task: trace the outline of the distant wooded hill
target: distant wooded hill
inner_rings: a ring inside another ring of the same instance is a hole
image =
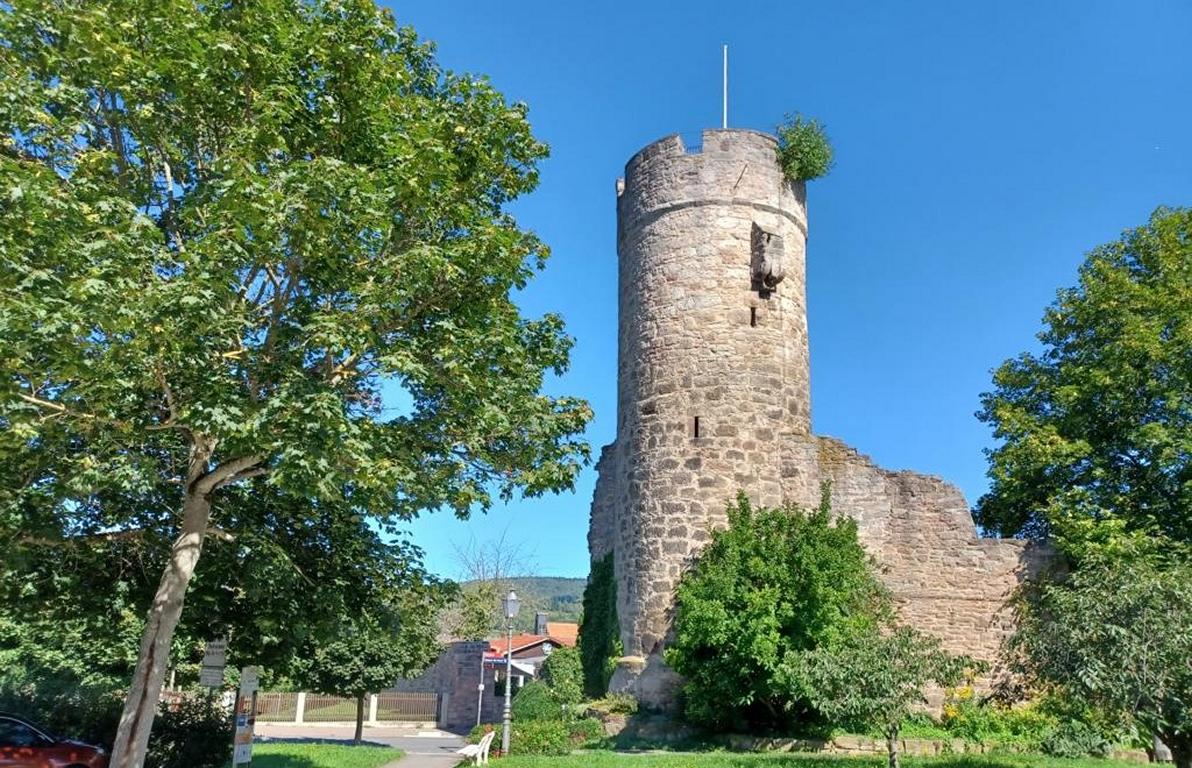
[[[536,611],[546,611],[549,621],[568,622],[579,622],[582,610],[582,597],[587,580],[583,578],[546,577],[528,576],[504,579],[517,594],[521,601],[521,607],[517,618],[514,623],[515,631],[524,632],[532,631]],[[467,588],[472,582],[463,582],[462,586]]]

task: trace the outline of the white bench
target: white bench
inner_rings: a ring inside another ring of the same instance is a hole
[[[472,758],[475,765],[487,765],[489,761],[489,751],[496,734],[495,731],[490,731],[483,736],[479,743],[466,745],[457,751],[458,754],[466,758]]]

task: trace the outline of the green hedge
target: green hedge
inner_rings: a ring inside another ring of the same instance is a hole
[[[42,680],[0,688],[0,711],[18,712],[53,733],[110,749],[115,736],[123,704],[118,692],[61,681]],[[224,768],[231,754],[232,728],[231,718],[214,699],[203,695],[175,704],[163,704],[154,722],[145,763],[146,768]]]
[[[521,722],[565,719],[565,706],[555,699],[547,685],[540,681],[532,681],[519,690],[513,698],[511,708],[511,714],[514,722]]]
[[[544,662],[541,669],[541,679],[547,685],[553,698],[562,705],[573,706],[582,702],[584,690],[584,676],[581,659],[577,648],[563,647],[555,650]]]
[[[510,754],[517,755],[557,756],[569,754],[572,750],[602,739],[604,735],[602,723],[592,718],[582,718],[571,720],[537,720],[512,723]],[[494,741],[497,746],[500,742],[501,724],[481,724],[472,729],[468,736],[468,742],[477,743],[489,727],[498,733]]]

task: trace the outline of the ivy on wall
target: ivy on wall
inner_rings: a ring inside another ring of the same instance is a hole
[[[598,698],[606,694],[616,661],[622,654],[619,621],[617,614],[617,591],[612,552],[592,562],[590,575],[583,597],[583,616],[580,627],[579,640],[583,671],[585,692],[589,697]]]

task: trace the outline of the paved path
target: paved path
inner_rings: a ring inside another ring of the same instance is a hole
[[[454,752],[465,744],[462,738],[451,733],[430,729],[419,729],[406,726],[383,726],[363,729],[363,740],[369,743],[390,746],[400,749],[405,753],[404,757],[390,764],[384,768],[452,768],[460,762],[460,757]],[[257,723],[256,732],[258,736],[271,739],[286,740],[351,741],[355,726],[334,724],[282,725],[268,723]]]

